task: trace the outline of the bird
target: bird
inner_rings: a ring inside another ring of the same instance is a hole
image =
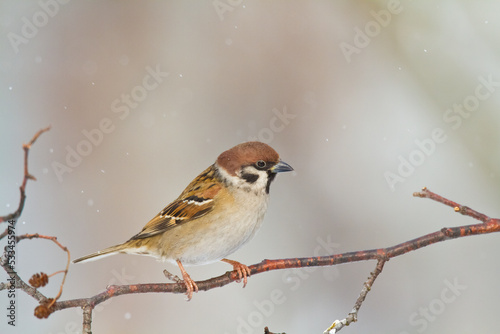
[[[278,173],[292,171],[292,167],[281,159],[276,151],[267,144],[256,140],[239,144],[220,154],[216,161],[195,178],[175,200],[164,208],[145,225],[140,232],[131,237],[128,241],[76,259],[72,263],[78,263],[120,253],[152,256],[160,260],[177,264],[180,270],[186,290],[187,300],[191,300],[193,292],[198,292],[198,287],[183,266],[202,265],[222,261],[232,265],[238,276],[238,281],[243,280],[243,288],[247,283],[247,278],[251,272],[245,264],[225,258],[252,239],[261,226],[268,206],[270,186]]]

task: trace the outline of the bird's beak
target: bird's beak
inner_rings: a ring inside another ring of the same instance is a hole
[[[276,173],[292,171],[294,170],[290,165],[282,161],[278,161],[280,162],[278,163],[270,169],[271,172]]]

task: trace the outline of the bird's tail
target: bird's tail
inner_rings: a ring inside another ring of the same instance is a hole
[[[128,247],[124,244],[119,244],[121,245],[115,245],[94,253],[81,257],[72,261],[74,263],[97,260],[99,258],[116,254],[123,251],[123,250]]]

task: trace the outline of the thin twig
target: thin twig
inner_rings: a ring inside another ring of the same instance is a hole
[[[4,216],[0,216],[0,222],[6,222],[10,220],[17,220],[20,216],[23,210],[25,202],[26,196],[25,192],[28,179],[35,180],[37,179],[29,173],[28,168],[28,159],[29,151],[31,147],[36,141],[41,134],[45,132],[50,130],[50,126],[45,128],[38,131],[33,137],[28,144],[23,144],[24,156],[24,172],[22,184],[20,187],[20,201],[18,207],[16,211],[10,214]],[[4,238],[8,233],[8,227],[4,232],[0,234],[0,240]]]
[[[352,310],[347,317],[341,320],[335,320],[324,332],[324,334],[334,334],[339,332],[343,328],[350,325],[352,323],[357,321],[358,312],[368,293],[371,289],[376,279],[383,269],[384,265],[387,260],[386,258],[382,258],[378,260],[375,270],[369,274],[370,275],[367,280],[364,284],[360,294]]]
[[[57,271],[47,276],[49,277],[49,278],[54,276],[58,274],[65,273],[67,273],[67,270],[61,270]]]
[[[33,234],[26,234],[17,236],[17,241],[28,239],[32,239],[36,238],[50,240],[60,247],[64,251],[67,253],[67,262],[65,270],[59,271],[55,273],[50,275],[49,277],[54,275],[57,273],[63,272],[64,273],[63,277],[58,294],[56,296],[47,307],[50,309],[54,304],[58,300],[62,294],[63,288],[68,272],[71,261],[71,257],[70,252],[67,247],[63,246],[56,238],[58,237],[41,235],[37,233]]]

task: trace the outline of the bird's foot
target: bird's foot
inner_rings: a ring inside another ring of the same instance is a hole
[[[182,264],[178,259],[177,263],[181,271],[183,278],[183,282],[186,286],[186,290],[187,300],[190,301],[194,292],[198,292],[198,287],[195,282],[195,281],[191,279],[191,278],[184,268]]]
[[[222,259],[221,261],[225,262],[232,265],[234,270],[237,272],[238,278],[237,282],[240,282],[243,277],[243,287],[245,287],[247,283],[247,277],[249,277],[251,273],[249,267],[239,262],[227,259]]]

